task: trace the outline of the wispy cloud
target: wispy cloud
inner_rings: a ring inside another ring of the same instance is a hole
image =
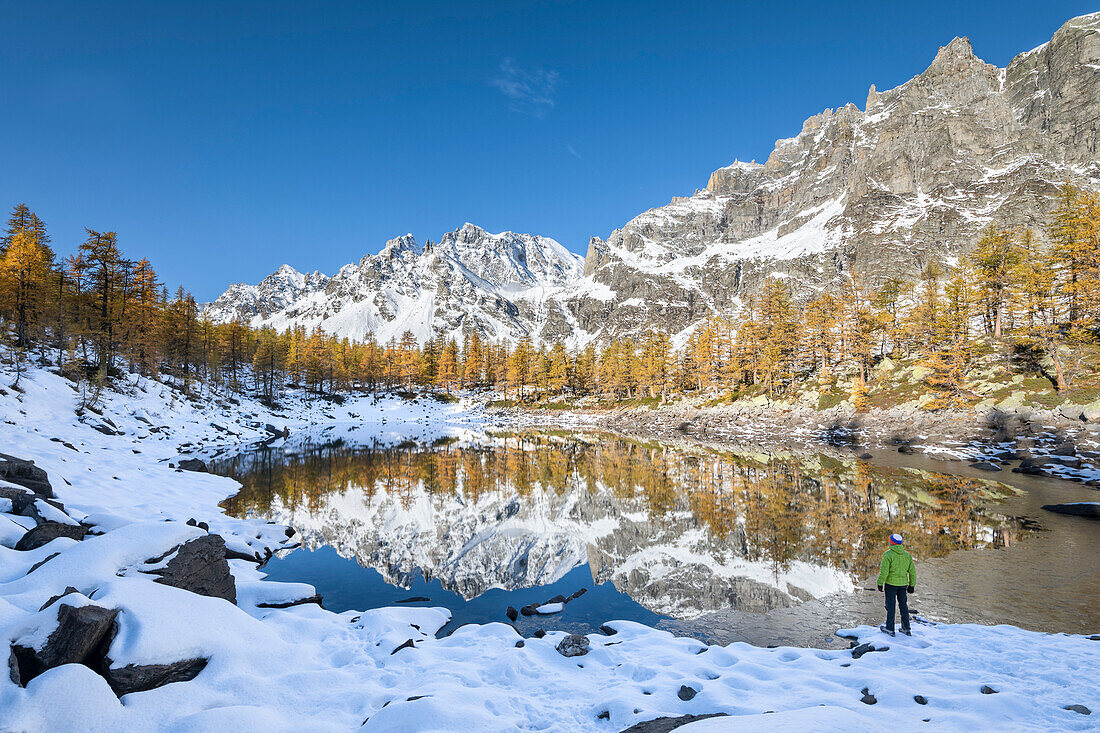
[[[570,143],[566,143],[564,147],[565,147],[566,151],[579,160],[583,160],[583,158]]]
[[[541,117],[554,107],[554,97],[560,77],[557,71],[540,69],[525,69],[517,65],[514,59],[506,57],[502,60],[497,74],[490,80],[490,84],[500,90],[510,101],[510,105],[513,110]]]

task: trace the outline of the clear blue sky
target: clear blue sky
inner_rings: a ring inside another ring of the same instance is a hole
[[[887,89],[920,72],[953,36],[968,35],[979,57],[1003,67],[1013,55],[1046,41],[1066,19],[1097,9],[1086,2],[771,3],[767,2],[311,3],[262,2],[96,3],[0,2],[0,207],[25,201],[46,220],[59,253],[69,253],[82,238],[82,226],[116,230],[128,256],[149,256],[168,285],[185,284],[201,301],[214,298],[232,281],[257,281],[283,263],[328,272],[380,249],[386,239],[410,231],[422,242],[470,221],[494,231],[509,229],[549,235],[583,255],[590,235],[604,236],[640,211],[705,186],[709,172],[738,158],[764,160],[777,138],[795,135],[805,117],[851,101],[863,107],[869,83]]]

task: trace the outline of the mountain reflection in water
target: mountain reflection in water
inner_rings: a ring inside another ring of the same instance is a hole
[[[307,548],[326,546],[379,572],[388,583],[407,588],[422,576],[469,600],[492,588],[512,589],[551,585],[579,566],[589,565],[594,584],[609,583],[652,612],[687,619],[712,610],[768,611],[855,587],[876,572],[886,534],[900,532],[917,558],[937,557],[961,549],[1007,546],[1025,531],[1020,522],[982,508],[1015,491],[1003,484],[811,454],[747,454],[638,442],[611,435],[527,433],[492,435],[481,441],[375,447],[342,442],[303,443],[293,450],[265,449],[211,462],[214,471],[236,477],[244,488],[224,505],[232,514],[262,516],[297,527]]]

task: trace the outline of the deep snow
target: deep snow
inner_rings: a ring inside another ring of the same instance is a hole
[[[77,395],[69,383],[41,369],[24,376],[22,394],[7,388],[12,375],[0,375],[0,452],[37,461],[71,514],[103,533],[79,541],[61,538],[33,551],[10,549],[31,523],[0,505],[0,635],[25,645],[41,644],[56,623],[56,605],[38,609],[67,586],[78,588],[65,602],[120,609],[119,630],[109,653],[115,664],[162,663],[201,656],[211,661],[195,679],[116,698],[101,676],[81,665],[63,665],[34,678],[25,690],[0,675],[0,730],[346,730],[359,728],[388,731],[462,730],[616,731],[653,717],[718,712],[747,717],[708,719],[683,729],[692,733],[731,729],[915,729],[926,719],[940,730],[1091,729],[1098,720],[1063,708],[1074,703],[1100,709],[1100,641],[1078,636],[1034,633],[1007,626],[920,625],[914,638],[887,638],[866,626],[846,633],[888,650],[853,657],[847,650],[710,646],[631,622],[610,621],[614,636],[592,635],[589,654],[566,659],[555,650],[562,633],[522,640],[507,624],[467,626],[444,638],[434,638],[449,616],[441,609],[397,608],[335,614],[310,604],[278,610],[256,606],[311,595],[309,585],[266,582],[254,562],[231,560],[239,605],[152,582],[147,561],[204,532],[183,522],[191,517],[208,523],[234,550],[261,554],[293,542],[279,525],[227,517],[217,503],[237,489],[231,479],[170,469],[181,445],[250,442],[266,437],[264,422],[297,432],[327,424],[361,424],[385,441],[478,433],[486,420],[475,405],[360,397],[338,405],[293,397],[278,415],[245,398],[238,405],[208,394],[191,402],[156,382],[140,382],[105,397],[102,415],[74,416]],[[687,702],[678,693],[684,684],[699,692]],[[878,702],[862,703],[864,687]]]

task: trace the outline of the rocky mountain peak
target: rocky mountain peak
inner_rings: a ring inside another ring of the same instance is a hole
[[[850,103],[807,118],[796,136],[778,140],[765,164],[736,162],[713,171],[705,189],[642,213],[604,238],[592,236],[584,261],[550,238],[512,232],[494,234],[470,223],[444,235],[426,257],[410,234],[390,241],[382,251],[333,277],[295,287],[233,286],[208,311],[223,317],[237,312],[257,323],[318,325],[356,339],[373,333],[380,341],[412,329],[422,340],[432,334],[514,339],[524,336],[579,344],[639,333],[655,325],[686,340],[695,326],[710,315],[735,313],[768,278],[780,276],[799,296],[833,286],[855,273],[870,287],[883,276],[914,276],[930,260],[955,258],[973,246],[985,226],[1036,228],[1051,210],[1058,185],[1065,181],[1100,189],[1100,12],[1068,21],[1046,44],[1015,57],[1005,70],[983,62],[963,36],[940,48],[928,68],[892,90],[869,89],[864,111]]]

